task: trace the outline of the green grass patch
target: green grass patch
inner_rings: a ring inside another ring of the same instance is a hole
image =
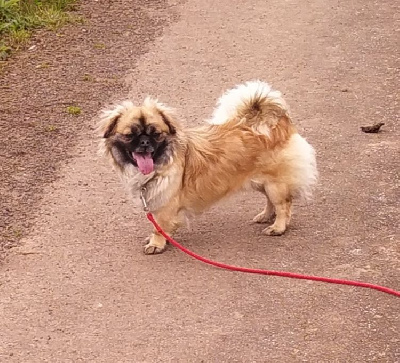
[[[29,37],[32,30],[40,28],[56,29],[73,20],[73,16],[68,12],[74,9],[75,0],[0,0],[0,60],[4,60],[8,57],[13,49],[17,49],[22,44],[24,44]]]
[[[82,111],[80,107],[74,106],[68,106],[66,110],[67,110],[67,113],[71,115],[76,116],[80,115]]]

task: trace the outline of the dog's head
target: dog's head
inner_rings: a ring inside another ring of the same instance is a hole
[[[159,166],[165,165],[169,162],[174,151],[174,146],[177,136],[177,126],[172,115],[172,110],[152,98],[146,98],[142,106],[135,106],[131,101],[126,101],[109,110],[105,111],[98,127],[99,132],[104,139],[104,144],[107,152],[109,152],[113,158],[116,165],[124,170],[127,165],[131,164],[139,169],[142,174],[148,174],[152,172]]]

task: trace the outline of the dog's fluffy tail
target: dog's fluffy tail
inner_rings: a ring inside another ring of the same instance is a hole
[[[247,125],[252,127],[254,131],[264,134],[269,134],[269,130],[275,126],[282,117],[289,119],[289,112],[288,107],[280,92],[272,89],[270,85],[261,81],[252,81],[239,85],[223,94],[218,101],[217,106],[209,123],[215,125],[222,125],[228,123],[240,123],[245,122]]]

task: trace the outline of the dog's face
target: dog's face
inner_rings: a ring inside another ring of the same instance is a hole
[[[106,111],[103,119],[100,124],[100,130],[105,140],[106,147],[110,152],[116,164],[122,169],[131,164],[138,168],[142,174],[148,174],[154,171],[157,166],[167,164],[173,154],[174,142],[176,138],[177,129],[170,110],[156,101],[148,98],[141,107],[134,106],[131,102],[125,102],[110,111]]]

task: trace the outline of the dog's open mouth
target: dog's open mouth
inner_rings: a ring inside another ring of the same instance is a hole
[[[136,162],[139,169],[142,174],[146,175],[154,171],[154,162],[153,160],[152,153],[144,153],[132,152],[132,156],[135,162]]]

